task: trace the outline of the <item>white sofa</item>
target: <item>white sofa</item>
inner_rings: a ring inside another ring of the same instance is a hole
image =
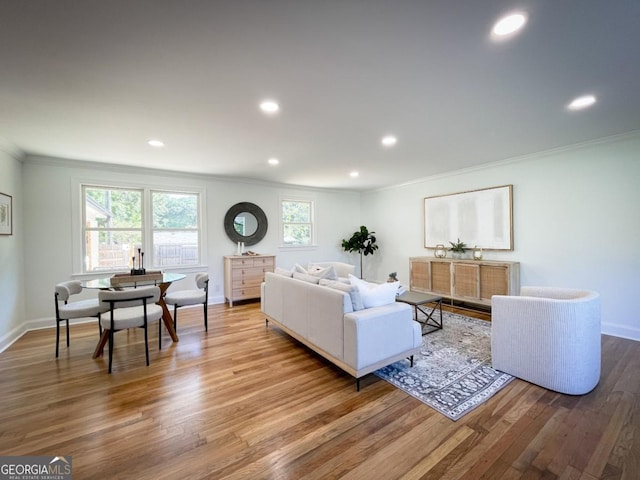
[[[585,290],[549,287],[521,287],[520,296],[504,296],[496,295],[492,297],[492,330],[491,335],[492,363],[494,368],[543,387],[565,394],[580,395],[590,392],[599,382],[601,367],[601,342],[600,301],[598,293]]]
[[[287,333],[356,378],[358,390],[361,377],[387,365],[409,357],[413,364],[413,355],[419,351],[422,344],[420,325],[413,320],[411,306],[396,301],[385,305],[354,311],[351,295],[345,291],[274,273],[268,272],[262,285],[261,298],[261,307],[267,322],[271,321]]]

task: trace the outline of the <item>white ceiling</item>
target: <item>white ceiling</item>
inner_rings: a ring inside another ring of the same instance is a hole
[[[640,0],[526,0],[513,2],[496,0],[367,0],[217,1],[203,0],[0,0],[0,136],[4,142],[32,154],[264,180],[298,185],[361,190],[403,183],[415,179],[640,129]],[[507,42],[491,42],[488,31],[500,15],[514,9],[523,9],[530,17],[524,31]],[[573,97],[594,92],[599,102],[583,112],[570,112],[565,107]],[[277,99],[282,107],[278,116],[267,117],[258,110],[258,103],[265,97]],[[380,138],[389,132],[399,137],[395,148],[382,148]],[[159,151],[145,144],[150,137],[162,139],[167,146]],[[275,155],[281,164],[271,168],[266,160]],[[353,169],[361,173],[357,179],[348,176]]]

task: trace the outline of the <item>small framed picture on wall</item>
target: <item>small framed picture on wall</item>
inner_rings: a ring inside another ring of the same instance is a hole
[[[12,196],[0,192],[0,235],[12,235],[12,227],[13,223],[12,210]]]

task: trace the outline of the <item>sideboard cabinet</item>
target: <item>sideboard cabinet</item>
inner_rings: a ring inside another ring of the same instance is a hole
[[[462,301],[487,306],[491,306],[491,295],[519,295],[519,262],[510,262],[475,260],[462,260],[428,257],[410,257],[410,290],[437,295],[453,300]]]
[[[266,272],[273,272],[275,265],[275,256],[271,255],[258,255],[254,256],[240,255],[224,256],[224,293],[226,301],[232,306],[234,301],[260,298],[260,290],[261,284],[264,280]]]

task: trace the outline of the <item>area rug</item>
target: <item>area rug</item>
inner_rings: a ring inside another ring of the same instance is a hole
[[[457,420],[487,400],[515,378],[491,368],[491,328],[489,322],[443,311],[444,328],[423,336],[421,352],[414,356],[414,366],[410,368],[410,363],[406,360],[400,361],[376,371],[376,375],[425,403],[453,420]],[[438,317],[439,311],[434,316]]]

